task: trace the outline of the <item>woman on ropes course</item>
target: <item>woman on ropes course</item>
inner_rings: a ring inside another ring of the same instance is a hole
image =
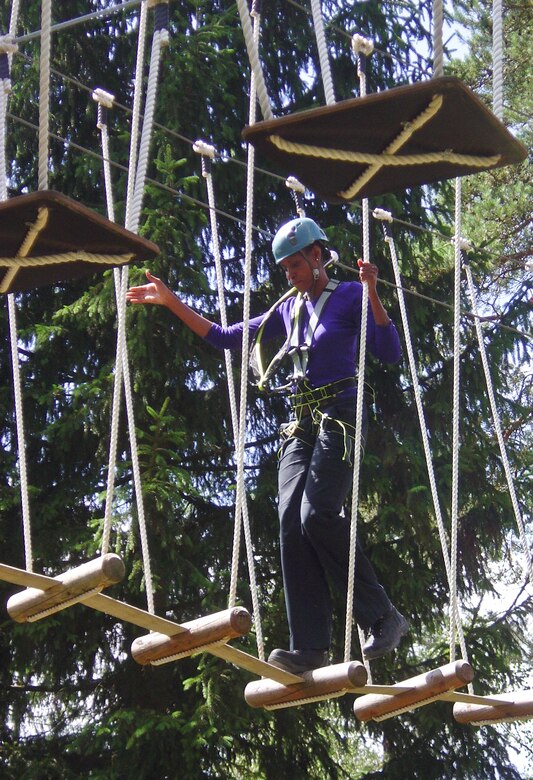
[[[274,258],[298,294],[281,301],[277,307],[249,322],[250,338],[261,332],[261,339],[286,338],[286,350],[294,362],[290,399],[294,419],[282,428],[282,443],[279,460],[278,502],[282,569],[291,650],[273,649],[268,662],[296,674],[327,665],[332,629],[332,606],[328,579],[345,594],[348,588],[350,521],[343,508],[352,480],[352,454],[355,430],[356,390],[355,370],[361,317],[362,281],[368,284],[367,346],[375,357],[385,363],[396,363],[400,357],[399,336],[377,293],[377,266],[359,261],[360,282],[337,282],[329,279],[325,265],[330,255],[325,232],[310,218],[296,218],[281,226],[272,243]],[[374,659],[394,650],[408,630],[408,623],[390,601],[357,540],[354,591],[354,617],[368,638],[362,649],[365,659]],[[126,296],[130,303],[164,305],[190,329],[218,349],[238,348],[242,342],[243,322],[222,328],[185,305],[163,282],[147,271],[147,284],[130,288]],[[364,409],[363,438],[368,425]]]

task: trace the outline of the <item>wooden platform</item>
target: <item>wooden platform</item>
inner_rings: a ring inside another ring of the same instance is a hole
[[[457,78],[444,77],[404,86],[262,122],[246,127],[241,135],[274,164],[272,169],[286,176],[294,176],[308,188],[326,201],[336,203],[393,192],[417,185],[426,184],[520,162],[527,157],[527,150],[470,90]],[[336,153],[379,156],[379,160],[334,159]],[[425,156],[425,160],[405,163],[409,156]],[[461,156],[455,162],[451,154]],[[396,159],[387,161],[384,154]],[[473,157],[480,158],[474,165]]]
[[[159,248],[153,243],[110,221],[101,215],[58,192],[47,190],[16,197],[0,203],[0,292],[11,293],[29,290],[42,285],[55,284],[135,261],[151,259],[159,254]]]

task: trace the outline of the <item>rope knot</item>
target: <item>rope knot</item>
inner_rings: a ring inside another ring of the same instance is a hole
[[[374,44],[372,40],[365,37],[357,33],[352,36],[352,49],[354,53],[358,55],[361,54],[365,56],[369,56],[373,52],[374,48]]]
[[[14,37],[10,35],[0,35],[0,54],[14,54],[18,52],[18,45]]]

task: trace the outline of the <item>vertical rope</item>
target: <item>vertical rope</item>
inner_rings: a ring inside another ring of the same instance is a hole
[[[360,336],[359,337],[359,352],[357,372],[357,386],[353,471],[348,574],[348,588],[346,602],[345,642],[344,651],[344,661],[348,662],[351,657],[351,651],[355,573],[355,560],[357,541],[357,525],[359,494],[359,487],[362,453],[362,434],[366,353],[366,344],[368,309],[368,285],[364,282],[362,292]],[[363,262],[369,262],[370,250],[368,198],[362,200],[363,258]],[[360,81],[360,92],[362,98],[366,93],[366,55],[362,53],[362,38],[355,42],[352,38],[352,46],[358,54],[358,69]],[[359,638],[362,639],[362,633],[359,631]]]
[[[7,299],[13,386],[14,394],[20,488],[25,562],[25,568],[29,571],[33,571],[33,557],[27,469],[25,433],[19,358],[15,299],[13,294],[8,294]],[[7,164],[5,152],[6,134],[6,119],[9,95],[11,87],[10,72],[11,57],[17,48],[13,38],[17,28],[19,8],[19,0],[13,0],[10,21],[9,36],[3,36],[1,41],[0,58],[0,201],[7,201]]]
[[[128,221],[125,226],[133,232],[137,232],[139,224],[144,192],[145,180],[152,134],[155,106],[155,101],[157,93],[159,69],[161,58],[162,49],[168,45],[168,4],[166,1],[158,4],[155,9],[156,16],[155,20],[156,26],[154,30],[143,124],[137,168],[135,174],[135,182],[131,207],[128,211]]]
[[[212,240],[216,274],[219,306],[222,327],[228,326],[224,284],[224,277],[221,259],[219,236],[216,215],[216,205],[211,167],[211,162],[214,157],[214,148],[197,141],[192,148],[202,155],[202,174],[206,181],[207,188]],[[260,659],[264,661],[264,643],[258,591],[256,578],[247,499],[243,493],[242,506],[242,515],[246,546],[252,605],[258,654]],[[231,350],[224,350],[233,436],[236,444],[239,440],[239,432],[238,414],[232,356]]]
[[[129,225],[131,221],[130,216],[130,210],[133,204],[133,198],[137,165],[140,124],[141,106],[142,102],[144,61],[148,12],[148,0],[143,0],[141,4],[137,50],[134,96],[131,123],[131,129],[128,179],[127,184],[125,226]]]
[[[493,70],[493,112],[500,121],[503,121],[503,25],[502,0],[493,0],[492,14],[493,18],[492,62]]]
[[[450,545],[451,549],[450,568],[450,661],[455,661],[455,644],[457,605],[457,548],[458,524],[459,470],[460,429],[460,361],[461,339],[460,328],[461,306],[460,294],[461,272],[461,249],[460,245],[461,225],[461,180],[458,176],[455,181],[455,235],[454,239],[455,259],[454,290],[454,314],[453,363],[452,432],[452,478],[451,501],[451,526]]]
[[[168,29],[169,25],[168,4],[166,0],[147,4],[154,7],[154,28],[142,133],[139,148],[138,163],[128,181],[129,190],[126,217],[126,228],[134,232],[138,232],[151,139],[162,49],[168,45]],[[134,487],[136,498],[148,612],[154,613],[153,581],[145,516],[135,422],[132,390],[125,329],[126,307],[126,294],[128,286],[128,268],[124,265],[121,270],[120,296],[117,305],[119,325],[117,339],[117,350],[122,356],[121,360],[124,385],[129,437],[130,441]],[[137,91],[142,89],[142,64],[144,57],[144,30],[142,34],[140,25],[136,82],[136,97],[133,102],[139,111],[140,101]],[[133,144],[134,132],[132,127],[132,146],[137,146]]]
[[[110,533],[118,432],[118,422],[122,380],[124,385],[129,437],[131,449],[133,478],[137,507],[148,611],[154,613],[153,581],[145,516],[136,432],[132,389],[125,328],[126,310],[126,295],[128,284],[128,267],[115,270],[115,289],[117,300],[118,330],[117,335],[117,351],[112,409],[112,421],[103,538],[103,547],[108,545]],[[126,227],[133,232],[138,232],[152,131],[160,61],[162,48],[168,44],[168,3],[164,0],[155,4],[155,18],[144,120],[137,163],[137,150],[146,24],[146,10],[150,3],[144,2],[141,11],[137,60],[137,69],[130,151],[130,166],[126,213]],[[106,176],[106,189],[108,204],[112,204],[110,177],[109,171]],[[101,138],[105,146],[105,133]]]
[[[442,0],[433,0],[432,8],[433,52],[433,77],[438,78],[444,76],[443,37],[443,22],[444,16]]]
[[[398,300],[410,371],[418,417],[433,505],[449,588],[452,581],[448,541],[438,493],[436,480],[422,400],[422,395],[412,341],[410,327],[402,284],[400,269],[393,236],[390,226],[392,219],[391,213],[380,209],[374,209],[373,216],[377,219],[382,220],[384,239],[389,248],[397,288]],[[457,616],[457,624],[459,640],[463,659],[468,661],[468,654],[462,624],[462,620],[458,609]]]
[[[296,213],[301,217],[305,217],[304,196],[305,188],[295,177],[289,176],[285,182],[286,186],[290,189],[294,201]]]
[[[15,36],[18,24],[18,19],[20,7],[20,0],[12,0],[11,9],[9,32],[10,36]]]
[[[31,530],[31,523],[28,492],[26,451],[23,411],[17,334],[16,313],[14,295],[8,294],[8,309],[14,392],[17,435],[17,441],[19,460],[20,486],[22,509],[23,532],[25,555],[25,568],[29,571],[33,571],[33,560]]]
[[[12,36],[0,36],[0,200],[4,202],[7,198],[7,176],[6,143],[6,119],[9,99],[9,95],[11,90],[10,67],[10,57],[17,50],[17,46]]]
[[[253,226],[255,151],[252,145],[248,143],[247,154],[246,212],[245,227],[245,246],[242,355],[240,386],[240,403],[236,457],[237,461],[237,475],[235,517],[232,562],[229,595],[229,608],[236,604],[242,513],[245,492],[244,471],[244,460],[246,433],[247,387],[248,369],[251,267],[253,240]],[[249,125],[256,124],[256,71],[252,68],[250,88]],[[254,18],[252,36],[253,48],[257,53],[260,30],[259,18],[257,14]]]
[[[335,103],[335,97],[328,52],[325,38],[324,23],[320,0],[311,0],[311,5],[315,34],[317,42],[321,72],[327,106]]]
[[[125,340],[122,335],[125,323],[119,317],[118,322],[114,380],[113,381],[113,395],[111,409],[111,427],[109,451],[108,456],[107,481],[102,538],[102,555],[108,554],[109,549],[112,520],[112,512],[118,442],[119,420],[121,399],[124,357],[124,348]],[[120,269],[114,269],[115,290],[117,295],[117,310],[121,307],[118,292],[122,289]]]
[[[492,415],[494,427],[499,445],[501,456],[510,496],[515,516],[521,544],[525,560],[525,573],[531,583],[533,581],[533,575],[532,560],[523,519],[521,514],[504,438],[499,414],[485,346],[483,338],[483,332],[477,309],[477,297],[473,282],[471,269],[467,261],[465,264],[465,269],[471,303],[471,310],[474,315],[476,331]]]
[[[39,118],[38,147],[38,190],[44,190],[48,189],[49,123],[50,83],[51,30],[51,0],[42,0],[41,19],[40,77]]]
[[[97,128],[100,130],[102,149],[104,181],[106,196],[106,202],[108,217],[110,221],[115,222],[115,216],[110,159],[109,141],[108,124],[107,120],[108,114],[108,109],[112,109],[115,97],[101,89],[98,89],[93,92],[92,96],[98,105]]]
[[[236,0],[249,60],[255,82],[254,93],[255,95],[254,100],[258,98],[263,118],[266,120],[272,119],[273,115],[258,51],[258,38],[255,32],[255,28],[252,24],[246,0]],[[259,15],[257,0],[254,1],[254,14]]]

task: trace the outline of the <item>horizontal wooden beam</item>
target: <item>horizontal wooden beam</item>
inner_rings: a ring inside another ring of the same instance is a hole
[[[113,617],[122,622],[126,622],[149,631],[154,631],[162,633],[168,636],[173,636],[186,630],[181,624],[163,617],[150,613],[145,610],[110,597],[101,593],[85,597],[82,605]],[[205,651],[255,675],[267,677],[285,685],[301,682],[302,678],[278,668],[238,648],[228,645],[213,645]],[[44,588],[56,585],[56,580],[46,575],[38,574],[4,564],[0,564],[0,579],[16,585],[40,588]]]
[[[249,683],[245,689],[245,698],[248,704],[253,707],[263,707],[267,709],[278,709],[340,696],[364,688],[367,678],[367,670],[361,662],[353,661],[352,662],[323,667],[302,674],[302,681],[287,686],[276,682],[271,679],[264,679]]]
[[[419,707],[438,699],[440,695],[472,681],[474,674],[472,667],[465,661],[460,660],[409,679],[398,684],[399,688],[409,688],[395,695],[383,695],[369,694],[357,698],[353,705],[354,713],[359,720],[364,721],[372,720],[379,721]]]
[[[252,625],[252,618],[248,611],[242,607],[235,607],[216,613],[201,617],[181,625],[182,631],[172,636],[160,633],[152,633],[146,636],[135,639],[131,648],[132,656],[140,665],[164,663],[208,649],[209,645],[220,642],[225,643],[233,638],[247,634],[250,630]]]
[[[15,567],[4,564],[0,564],[0,580],[23,587],[32,587],[44,589],[56,584],[55,578],[45,575],[39,574]]]
[[[107,586],[120,582],[125,574],[125,567],[120,557],[114,554],[107,554],[99,558],[87,562],[56,577],[48,579],[44,587],[29,587],[25,590],[15,594],[8,599],[7,608],[10,617],[17,622],[24,622],[37,620],[66,608],[101,590]],[[26,581],[34,578],[27,576]]]
[[[255,675],[265,677],[274,680],[283,685],[292,685],[302,681],[303,677],[287,672],[240,649],[230,645],[216,645],[207,649],[207,652]]]
[[[458,702],[453,705],[453,714],[456,721],[462,724],[471,724],[479,726],[499,722],[509,722],[533,718],[533,689],[500,694],[496,697],[492,697],[488,702],[475,704]],[[499,699],[497,704],[491,703],[495,698]]]

